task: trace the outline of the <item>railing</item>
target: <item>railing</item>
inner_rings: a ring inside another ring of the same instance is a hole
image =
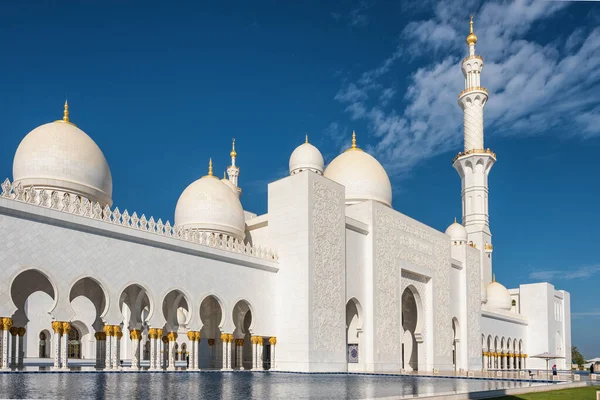
[[[486,88],[477,86],[475,87],[471,87],[464,90],[458,95],[459,98],[466,93],[473,91],[479,91],[483,92],[487,95],[488,93]]]
[[[171,225],[169,221],[164,224],[160,218],[156,221],[152,216],[148,220],[143,213],[140,218],[135,211],[132,215],[126,210],[121,213],[118,207],[113,210],[107,205],[102,208],[98,202],[91,202],[87,198],[53,190],[43,189],[32,187],[23,188],[20,182],[15,184],[6,179],[1,185],[2,190],[0,197],[26,203],[108,223],[202,245],[209,247],[246,255],[274,262],[278,261],[277,253],[264,247],[251,245],[240,240],[224,234],[186,229]]]
[[[496,154],[488,148],[489,149],[473,149],[462,152],[460,152],[453,158],[452,163],[453,163],[459,158],[466,155],[475,154],[482,154],[480,153],[489,154],[496,160]]]

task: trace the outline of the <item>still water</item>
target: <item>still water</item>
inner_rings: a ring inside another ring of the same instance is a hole
[[[338,374],[295,374],[271,372],[242,372],[224,373],[220,372],[188,373],[110,373],[92,372],[90,373],[16,373],[0,374],[0,398],[17,399],[65,398],[84,399],[211,399],[360,399],[392,396],[436,394],[455,392],[478,391],[536,385],[529,382],[433,378],[423,377]]]

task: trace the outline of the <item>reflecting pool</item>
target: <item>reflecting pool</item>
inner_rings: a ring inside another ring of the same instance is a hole
[[[413,376],[341,374],[301,374],[270,372],[250,372],[156,373],[118,373],[84,372],[56,373],[41,372],[37,373],[10,373],[0,374],[0,398],[16,399],[21,398],[37,399],[42,398],[107,399],[151,399],[158,398],[199,399],[324,399],[341,398],[358,399],[394,396],[408,396],[476,391],[532,386],[542,384],[524,381],[488,380],[418,377]]]

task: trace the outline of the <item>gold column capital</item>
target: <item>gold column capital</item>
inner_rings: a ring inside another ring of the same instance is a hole
[[[169,340],[167,336],[162,336],[162,339],[161,339],[163,343],[166,343],[164,344],[168,343]]]
[[[277,343],[277,338],[275,337],[270,337],[269,342],[272,345],[276,345]]]
[[[226,343],[227,342],[228,342],[229,335],[226,333],[224,333],[220,335],[220,337],[221,341]]]
[[[106,336],[108,337],[113,336],[113,326],[111,325],[105,325],[103,328],[103,330]]]
[[[156,339],[157,337],[156,328],[149,328],[148,331],[148,337],[151,339]]]
[[[176,340],[178,336],[176,332],[172,331],[167,334],[167,337],[169,341],[176,341]]]
[[[11,326],[13,327],[10,327],[9,331],[12,336],[16,336],[18,331],[18,328],[15,326]]]
[[[10,330],[13,324],[12,318],[8,317],[2,317],[4,318],[0,318],[0,330]]]
[[[51,325],[54,332],[57,333],[61,333],[62,331],[62,323],[59,321],[53,321]]]
[[[18,330],[17,334],[22,337],[23,336],[24,336],[26,332],[26,328],[24,327],[19,327]]]
[[[163,329],[159,328],[156,328],[157,339],[158,338],[162,338],[163,334]]]
[[[264,338],[262,336],[258,336],[257,339],[257,344],[261,346],[265,345],[264,344]]]
[[[106,340],[106,336],[107,336],[105,332],[99,332],[101,331],[97,332],[96,332],[94,336],[95,336],[96,340],[102,341]]]
[[[193,341],[195,341],[196,336],[196,332],[190,330],[190,331],[187,332],[187,334],[188,340]]]
[[[63,335],[67,334],[68,335],[71,329],[71,324],[72,323],[64,321],[66,322],[62,322],[62,333]]]
[[[195,334],[195,341],[201,342],[200,341],[201,332],[200,331],[196,331]]]
[[[141,340],[142,338],[142,334],[141,330],[133,329],[135,330],[130,331],[130,339],[135,340],[133,339]]]
[[[235,345],[238,346],[243,346],[244,342],[244,339],[235,339]]]
[[[215,339],[208,339],[208,344],[209,346],[213,346],[215,343]]]

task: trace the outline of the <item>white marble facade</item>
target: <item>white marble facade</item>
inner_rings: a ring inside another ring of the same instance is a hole
[[[465,114],[465,149],[452,162],[462,181],[463,218],[442,233],[392,209],[392,187],[386,172],[376,158],[360,149],[354,134],[350,147],[325,167],[321,152],[306,139],[290,156],[290,176],[268,184],[268,213],[258,216],[243,209],[235,146],[226,179],[215,178],[210,161],[208,174],[186,187],[177,203],[174,223],[112,206],[112,175],[105,157],[90,137],[71,122],[66,103],[63,119],[40,126],[25,136],[15,155],[13,181],[4,181],[0,198],[0,369],[20,369],[32,358],[43,358],[56,369],[67,369],[72,358],[87,359],[99,369],[119,370],[123,359],[127,368],[158,370],[191,369],[321,371],[443,371],[542,368],[543,364],[526,356],[546,351],[567,357],[558,367],[570,366],[570,295],[547,283],[529,284],[508,291],[492,274],[492,248],[488,206],[488,176],[497,156],[483,145],[483,110],[488,94],[479,82],[484,60],[475,54],[476,37],[472,30],[467,40],[470,54],[462,63],[466,86],[458,101]]]

